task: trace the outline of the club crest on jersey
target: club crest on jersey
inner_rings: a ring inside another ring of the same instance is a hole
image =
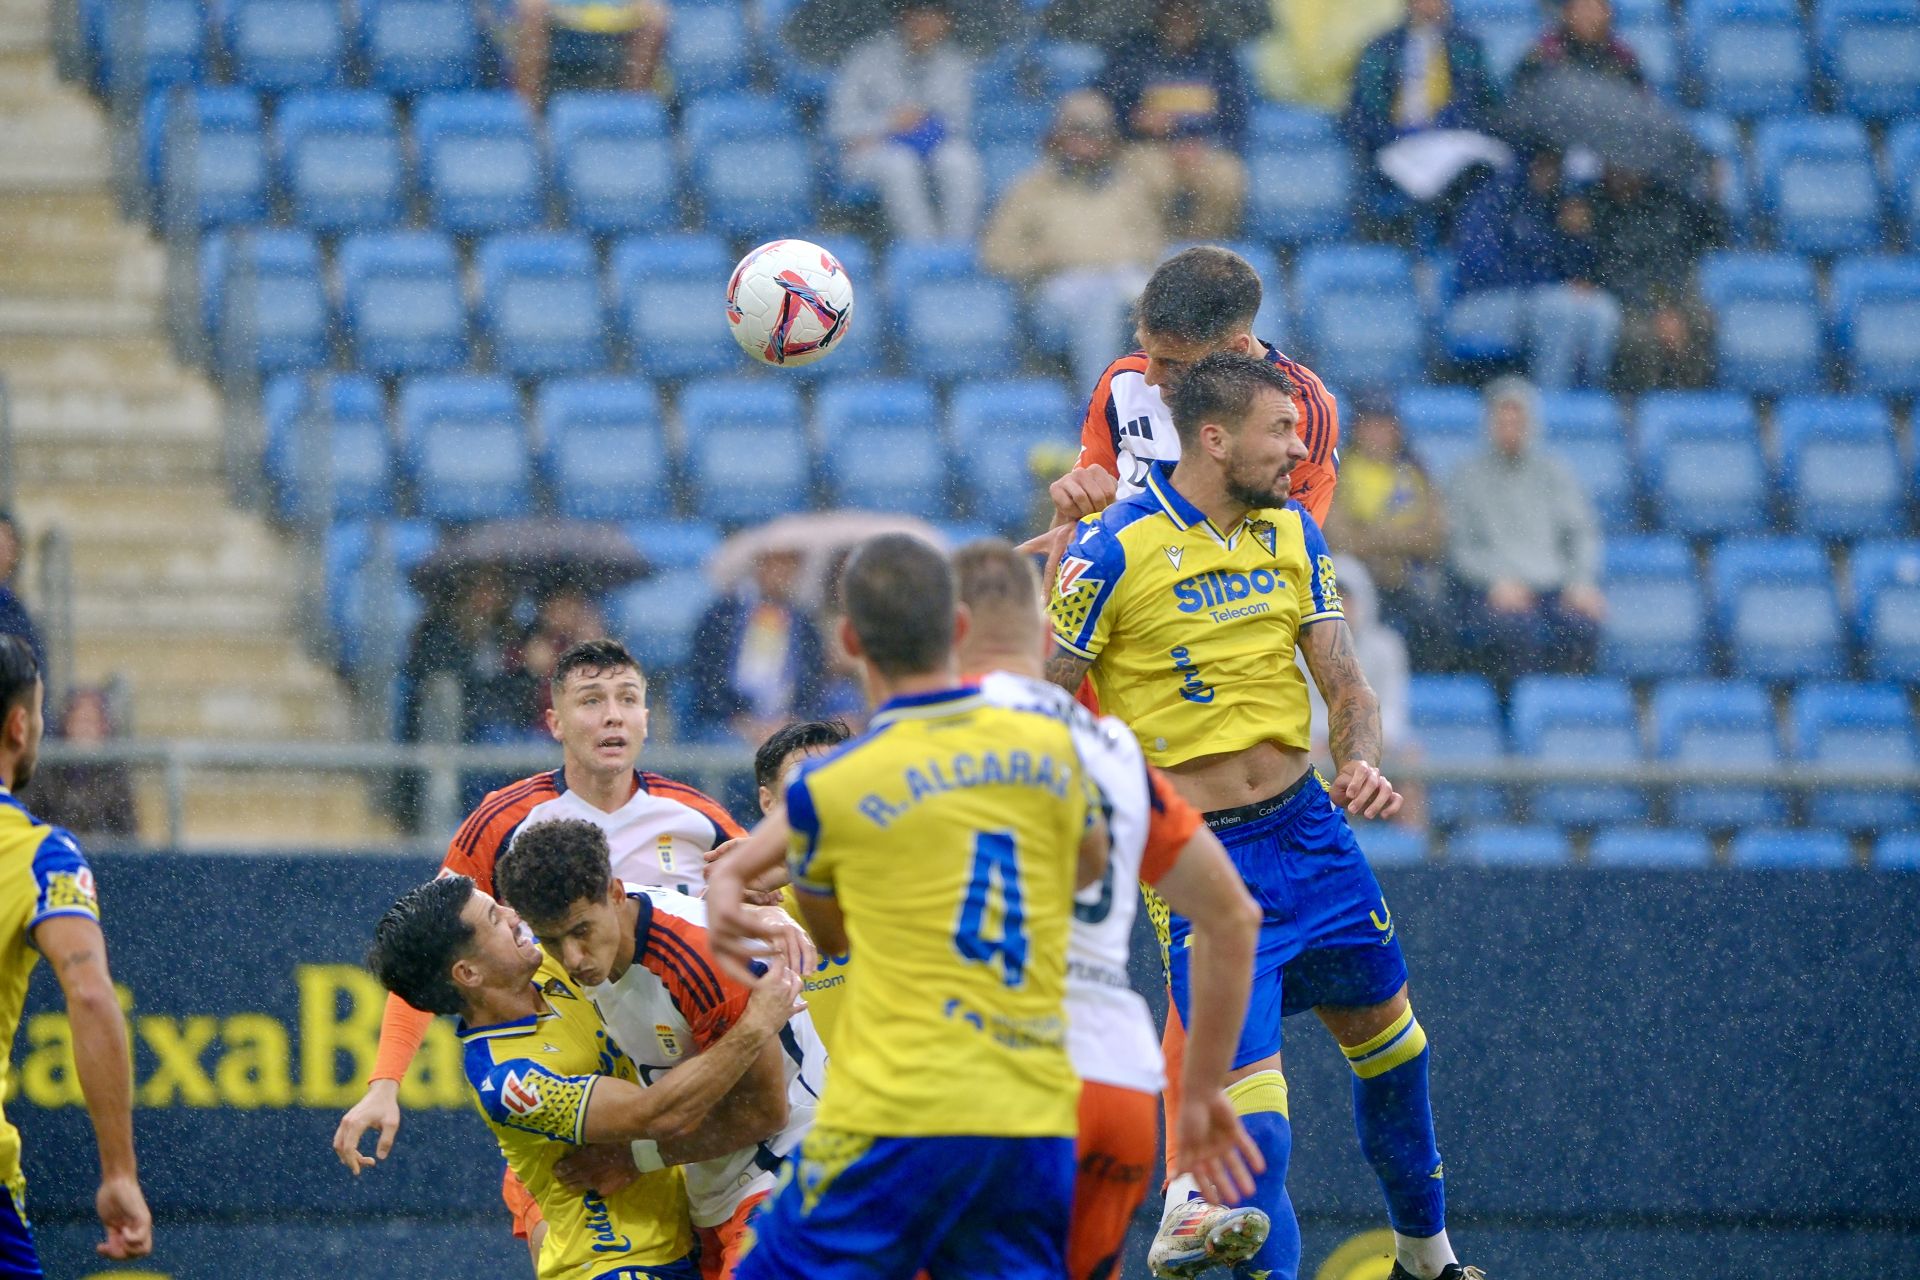
[[[674,1028],[667,1024],[656,1024],[655,1030],[656,1036],[663,1051],[667,1056],[678,1057],[681,1052]]]
[[[547,996],[568,999],[576,998],[561,979],[554,977],[548,979],[540,988],[541,992]]]
[[[1079,557],[1069,556],[1063,558],[1060,564],[1057,581],[1057,591],[1063,595],[1071,594],[1083,574],[1093,566],[1092,561]]]
[[[1256,540],[1270,556],[1276,553],[1277,532],[1274,525],[1268,521],[1256,520],[1249,525],[1250,531]]]
[[[524,1076],[517,1072],[510,1072],[501,1086],[500,1094],[503,1105],[516,1115],[527,1116],[539,1110],[543,1102],[537,1083],[530,1075]]]

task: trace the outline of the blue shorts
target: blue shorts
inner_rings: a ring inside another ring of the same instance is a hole
[[[43,1273],[29,1223],[25,1215],[24,1183],[17,1183],[0,1194],[0,1277],[23,1280],[41,1280]]]
[[[737,1280],[900,1280],[926,1270],[941,1280],[1058,1280],[1066,1271],[1065,1253],[1075,1178],[1075,1146],[1073,1138],[919,1137],[893,1138],[858,1135],[815,1127],[782,1169],[780,1184],[751,1226],[755,1237],[737,1268]]]
[[[1250,1003],[1233,1064],[1235,1069],[1278,1053],[1282,1047],[1282,1018],[1319,1006],[1367,1007],[1387,1000],[1407,981],[1406,967],[1383,896],[1343,813],[1333,805],[1319,773],[1311,771],[1280,797],[1205,816],[1262,911]],[[1169,972],[1173,1001],[1184,1023],[1189,1020],[1189,922],[1175,914],[1169,920]]]
[[[692,1255],[670,1263],[650,1265],[624,1264],[603,1272],[595,1273],[590,1280],[701,1280],[701,1270]]]

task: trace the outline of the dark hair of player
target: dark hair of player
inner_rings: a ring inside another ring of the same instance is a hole
[[[1041,608],[1039,580],[1031,560],[1002,538],[984,538],[969,543],[954,553],[953,566],[960,600],[974,610],[987,609],[1030,612],[1037,618]]]
[[[449,971],[470,945],[475,931],[460,917],[474,892],[473,880],[460,874],[440,877],[406,893],[380,919],[365,963],[385,987],[417,1010],[442,1014],[459,1014],[464,1004]]]
[[[9,709],[31,697],[40,672],[32,649],[24,639],[14,634],[0,635],[0,709]]]
[[[1208,422],[1236,427],[1245,419],[1257,395],[1263,389],[1275,390],[1291,398],[1295,391],[1293,381],[1276,366],[1263,359],[1236,352],[1215,352],[1196,362],[1166,398],[1175,428],[1184,448],[1195,443],[1201,426]]]
[[[632,668],[640,677],[644,689],[645,677],[637,661],[624,645],[613,639],[603,638],[579,642],[567,649],[557,661],[551,679],[552,687],[557,693],[569,676],[577,672],[588,675],[608,674],[624,668]]]
[[[955,596],[953,573],[944,554],[928,542],[908,534],[881,534],[861,544],[849,560],[841,586],[847,613],[866,656],[883,675],[896,677],[935,673],[949,658],[954,638]]]
[[[1166,260],[1153,273],[1136,303],[1136,322],[1144,332],[1185,342],[1216,343],[1250,326],[1260,306],[1264,292],[1258,275],[1244,258],[1230,250],[1204,244],[1187,249]]]
[[[609,845],[603,829],[583,819],[557,819],[522,828],[495,866],[495,885],[502,899],[528,920],[545,924],[560,921],[581,901],[598,901],[604,897],[612,880]]]
[[[778,783],[781,766],[795,752],[838,746],[851,738],[851,732],[844,720],[834,719],[792,722],[775,731],[761,743],[755,754],[754,767],[756,786],[773,787]]]

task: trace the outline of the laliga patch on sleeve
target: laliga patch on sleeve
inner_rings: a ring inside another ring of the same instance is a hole
[[[509,1111],[519,1116],[528,1116],[539,1110],[543,1103],[537,1081],[531,1073],[510,1072],[502,1084],[500,1092],[502,1102]]]
[[[1057,581],[1057,590],[1063,595],[1070,593],[1082,575],[1093,566],[1090,560],[1074,556],[1067,556],[1060,562]]]

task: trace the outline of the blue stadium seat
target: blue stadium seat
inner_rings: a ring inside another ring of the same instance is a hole
[[[531,514],[533,467],[517,394],[504,378],[467,375],[429,375],[403,382],[398,398],[403,468],[413,483],[421,515],[440,522],[474,521]]]
[[[949,418],[960,472],[966,479],[975,514],[1005,531],[1028,528],[1045,482],[1052,480],[1035,476],[1030,461],[1035,449],[1050,446],[1072,447],[1078,406],[1066,386],[1057,380],[1036,378],[1002,381],[968,381],[955,389]]]
[[[405,583],[407,573],[425,559],[437,545],[439,533],[429,522],[417,520],[347,521],[330,527],[324,549],[328,623],[337,643],[342,669],[351,672],[373,665],[396,666],[403,660],[406,641],[424,610],[420,597]],[[373,589],[375,577],[369,572],[376,526],[382,534],[398,575],[392,594],[383,600]],[[370,648],[370,637],[387,635],[392,648],[379,654]]]
[[[330,352],[330,311],[324,289],[320,255],[312,237],[302,231],[235,231],[228,235],[221,309],[212,332],[221,369],[250,369],[258,373],[314,368],[328,363]]]
[[[623,240],[611,253],[611,279],[615,305],[633,369],[651,376],[674,379],[718,373],[737,368],[741,357],[732,339],[723,304],[726,281],[735,261],[723,242],[714,235],[674,234]]]
[[[1023,97],[1006,97],[977,100],[972,122],[975,140],[981,148],[1005,144],[1020,144],[1036,149],[1049,131],[1052,112],[1046,103]]]
[[[1716,252],[1705,256],[1698,271],[1702,296],[1715,315],[1715,342],[1720,383],[1732,388],[1774,396],[1821,382],[1822,333],[1812,263],[1796,255],[1776,253]]]
[[[597,258],[588,239],[579,235],[535,233],[502,235],[482,243],[475,256],[480,288],[479,319],[490,343],[494,368],[522,377],[589,372],[606,366],[607,347]]]
[[[889,310],[896,324],[905,365],[918,373],[942,380],[963,377],[995,376],[1020,365],[1018,306],[1013,286],[978,269],[972,245],[900,244],[888,256],[885,286]]]
[[[531,114],[524,100],[509,91],[434,94],[422,97],[416,107],[414,126],[421,181],[433,223],[461,235],[520,229],[545,220],[546,189]]]
[[[672,509],[671,469],[664,429],[664,414],[653,386],[640,378],[557,379],[542,386],[535,400],[540,442],[540,460],[560,515],[574,519],[607,520],[626,518],[646,511],[670,513]]]
[[[1629,527],[1636,523],[1631,512],[1637,487],[1628,428],[1615,399],[1602,391],[1561,391],[1544,393],[1541,399],[1545,446],[1567,464],[1586,489],[1598,509],[1606,510],[1612,528]]]
[[[481,39],[472,0],[358,0],[354,36],[374,88],[407,94],[468,89],[478,85]]]
[[[1246,160],[1248,174],[1247,229],[1256,236],[1290,246],[1344,239],[1348,229],[1353,187],[1351,150],[1336,132],[1331,116],[1264,105],[1256,108]]]
[[[1880,836],[1875,848],[1873,858],[1873,866],[1877,869],[1904,871],[1920,870],[1920,833],[1893,833]]]
[[[1537,5],[1516,0],[1474,0],[1455,7],[1456,20],[1478,38],[1482,45],[1490,72],[1499,83],[1507,81],[1530,47],[1538,40],[1543,30],[1542,13]]]
[[[1901,120],[1889,131],[1885,145],[1890,195],[1896,222],[1903,232],[1908,248],[1920,247],[1920,118]]]
[[[1634,53],[1650,86],[1663,97],[1671,99],[1677,96],[1681,67],[1681,52],[1672,22],[1663,7],[1629,16],[1616,8],[1614,35]]]
[[[393,485],[396,466],[384,399],[372,379],[356,374],[303,375],[286,373],[269,382],[261,400],[266,433],[262,464],[276,513],[286,520],[300,519],[310,502],[321,501],[320,518],[328,520],[386,517],[394,514]],[[326,433],[326,447],[315,460],[325,466],[330,502],[308,488],[307,440],[320,430]]]
[[[1608,538],[1605,547],[1604,588],[1609,607],[1601,642],[1601,666],[1605,671],[1631,677],[1677,676],[1699,671],[1706,666],[1706,611],[1694,558],[1680,538],[1661,536]]]
[[[1776,407],[1775,421],[1783,482],[1791,504],[1793,528],[1836,538],[1892,534],[1903,528],[1906,485],[1902,476],[1889,413],[1881,401],[1866,397],[1789,397]]]
[[[358,234],[343,242],[338,257],[344,323],[355,365],[366,371],[386,375],[448,369],[465,363],[468,357],[465,310],[459,282],[457,258],[451,241],[443,235],[420,232]]]
[[[1373,866],[1418,866],[1426,863],[1432,855],[1427,834],[1423,831],[1390,823],[1356,821],[1354,825],[1356,837],[1369,864]]]
[[[817,398],[815,420],[823,454],[823,470],[834,505],[903,512],[934,518],[951,511],[947,463],[939,432],[940,412],[930,388],[916,379],[837,380],[823,388]]]
[[[1763,120],[1757,128],[1754,149],[1758,188],[1778,242],[1786,249],[1823,255],[1870,250],[1880,245],[1880,194],[1866,132],[1858,120],[1844,117],[1801,116]]]
[[[673,569],[656,574],[613,595],[609,609],[611,628],[620,636],[649,674],[676,672],[689,662],[694,631],[716,592],[699,569]]]
[[[1853,553],[1850,565],[1854,600],[1853,624],[1865,654],[1867,667],[1875,678],[1920,683],[1920,542],[1875,541],[1860,544]]]
[[[997,142],[983,146],[980,153],[985,179],[985,194],[988,207],[995,207],[1020,178],[1040,163],[1042,156],[1040,148],[1036,145],[1022,142]]]
[[[202,0],[146,0],[140,7],[81,4],[78,15],[83,40],[97,49],[98,86],[110,96],[115,87],[125,83],[148,89],[201,82],[206,78],[205,27],[206,10]],[[123,29],[115,27],[111,16],[122,10],[139,19]]]
[[[571,225],[603,236],[671,229],[677,222],[679,181],[665,110],[656,98],[640,95],[600,93],[556,94],[549,104],[547,115],[556,185]]]
[[[372,93],[320,93],[289,96],[281,105],[276,120],[279,186],[293,219],[319,231],[335,232],[391,225],[402,218],[406,197],[406,172],[391,104],[384,95]]]
[[[1711,157],[1712,168],[1709,186],[1727,217],[1733,242],[1740,243],[1746,240],[1752,205],[1747,166],[1738,127],[1732,119],[1722,113],[1703,111],[1687,115],[1687,123],[1695,138]]]
[[[1859,257],[1837,262],[1830,281],[1830,306],[1835,339],[1846,360],[1853,390],[1909,395],[1920,391],[1920,255],[1900,257]]]
[[[1032,50],[1044,80],[1044,93],[1051,100],[1092,84],[1107,61],[1107,52],[1095,44],[1067,41],[1041,41]]]
[[[1642,397],[1638,422],[1642,470],[1650,480],[1653,508],[1669,530],[1691,534],[1751,531],[1766,526],[1769,486],[1759,443],[1759,430],[1750,405],[1743,397],[1727,392],[1655,392]]]
[[[690,100],[708,94],[744,88],[750,68],[751,42],[740,4],[682,4],[674,7],[665,56],[678,95]]]
[[[1815,9],[1815,28],[1825,67],[1835,87],[1840,109],[1869,118],[1888,119],[1920,112],[1920,9],[1910,0],[1823,0]]]
[[[1892,684],[1813,684],[1802,686],[1794,696],[1791,712],[1796,757],[1811,764],[1884,768],[1920,766],[1920,741],[1916,740],[1913,716],[1902,688]],[[1920,817],[1920,807],[1911,793],[1829,785],[1811,792],[1807,816],[1813,825],[1857,832],[1912,826]]]
[[[1729,847],[1729,862],[1733,867],[1805,870],[1845,870],[1858,865],[1846,837],[1834,832],[1805,829],[1752,829],[1736,833]]]
[[[1397,398],[1397,409],[1408,448],[1435,480],[1441,482],[1456,465],[1485,447],[1483,420],[1484,408],[1479,396],[1464,388],[1413,386],[1402,391]]]
[[[1712,846],[1701,832],[1669,829],[1652,829],[1636,827],[1607,829],[1597,834],[1589,849],[1589,864],[1596,867],[1649,869],[1697,869],[1711,866],[1713,858]]]
[[[779,514],[808,509],[810,502],[810,457],[798,393],[789,382],[742,377],[708,379],[689,384],[681,393],[679,407],[688,454],[688,478],[697,514],[729,526],[760,521]]]
[[[1491,685],[1484,677],[1416,675],[1411,679],[1409,700],[1412,725],[1429,758],[1439,761],[1476,763],[1501,760],[1505,754],[1504,734],[1497,700]],[[1507,800],[1501,788],[1486,784],[1437,783],[1430,789],[1429,806],[1434,822],[1447,828],[1476,820],[1504,820],[1508,815]]]
[[[1389,387],[1416,379],[1421,371],[1425,324],[1408,257],[1402,250],[1380,246],[1313,247],[1302,250],[1295,281],[1296,303],[1300,309],[1299,330],[1314,354],[1314,369],[1324,379],[1351,391],[1369,387]]]
[[[246,89],[178,86],[161,102],[154,172],[165,184],[160,205],[164,223],[202,230],[228,224],[265,221],[268,189],[266,142],[258,100]]]
[[[1452,837],[1448,845],[1448,862],[1455,864],[1473,866],[1554,866],[1571,863],[1572,853],[1567,837],[1556,828],[1545,826],[1478,825],[1464,829]]]
[[[223,0],[222,34],[231,58],[236,81],[269,92],[334,87],[342,83],[346,40],[338,0]]]
[[[1525,676],[1516,681],[1512,694],[1512,732],[1516,754],[1544,762],[1620,765],[1638,762],[1642,754],[1632,694],[1624,681],[1574,676]],[[1646,798],[1639,789],[1626,785],[1555,784],[1538,787],[1529,805],[1534,819],[1559,825],[1594,826],[1604,822],[1629,822],[1646,817]]]
[[[1687,23],[1691,64],[1707,106],[1744,117],[1804,108],[1808,96],[1809,64],[1806,34],[1792,5],[1751,3],[1746,0],[1713,0],[1689,6]]]
[[[658,518],[627,522],[622,528],[633,544],[655,569],[696,569],[702,567],[722,545],[723,536],[718,526],[710,522],[690,519]]]
[[[1720,625],[1729,645],[1736,672],[1766,679],[1789,679],[1838,673],[1845,657],[1830,564],[1813,540],[1796,537],[1729,538],[1714,549],[1712,571]]]
[[[717,95],[697,101],[686,112],[683,129],[692,186],[704,204],[705,224],[725,235],[769,239],[794,225],[812,222],[817,196],[817,167],[789,104],[768,94],[737,93]]]
[[[1772,706],[1762,687],[1742,681],[1675,680],[1661,684],[1654,692],[1651,709],[1659,756],[1680,764],[1740,766],[1778,764],[1781,759]],[[1720,829],[1783,821],[1786,802],[1778,792],[1758,786],[1712,784],[1679,786],[1673,790],[1669,809],[1675,822],[1687,826]]]

